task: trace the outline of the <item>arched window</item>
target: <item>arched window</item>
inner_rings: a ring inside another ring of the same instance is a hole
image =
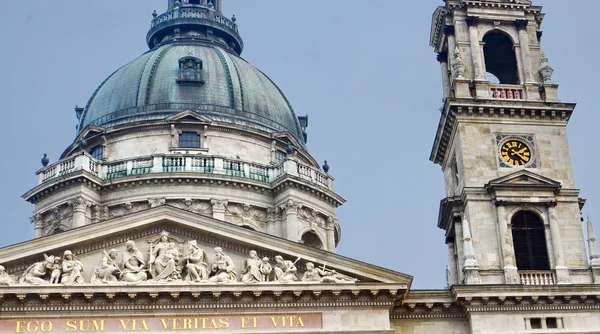
[[[545,229],[542,219],[536,214],[530,211],[519,211],[513,217],[511,222],[512,226],[512,235],[517,267],[520,270],[550,270],[547,246],[545,236]]]
[[[511,84],[515,85],[519,83],[519,79],[517,61],[513,43],[510,37],[506,34],[498,30],[495,30],[485,35],[483,39],[484,45],[484,52],[485,64],[489,80],[494,83],[505,84]]]
[[[314,232],[310,231],[305,233],[304,233],[301,239],[304,245],[315,248],[319,249],[323,249],[323,244],[321,240]]]

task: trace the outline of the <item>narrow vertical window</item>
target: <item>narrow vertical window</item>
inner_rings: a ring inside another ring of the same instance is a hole
[[[103,158],[103,146],[101,145],[100,145],[93,147],[89,152],[92,157],[97,160],[102,160]]]
[[[550,270],[549,260],[545,235],[545,230],[544,225],[540,217],[531,211],[520,211],[514,215],[511,222],[512,226],[513,243],[518,270]]]
[[[185,85],[200,86],[205,82],[202,79],[202,72],[203,64],[201,60],[191,56],[189,56],[179,59],[179,75],[177,79],[177,83],[181,85]]]

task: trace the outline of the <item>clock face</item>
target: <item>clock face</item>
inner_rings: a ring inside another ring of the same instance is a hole
[[[521,141],[517,140],[509,140],[502,145],[501,150],[501,154],[502,158],[507,164],[515,166],[519,166],[526,165],[531,160],[532,154],[530,148],[526,144]]]

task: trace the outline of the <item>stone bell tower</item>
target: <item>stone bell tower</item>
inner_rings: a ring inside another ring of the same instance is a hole
[[[449,0],[434,13],[430,41],[436,52],[441,65],[444,94],[444,105],[430,159],[441,166],[445,176],[447,197],[441,202],[438,227],[445,230],[449,256],[448,284],[524,284],[539,285],[593,283],[593,275],[587,260],[580,212],[585,201],[578,197],[579,191],[575,185],[566,128],[576,104],[562,103],[557,94],[558,85],[552,82],[553,70],[541,48],[543,9],[525,0],[468,1]]]

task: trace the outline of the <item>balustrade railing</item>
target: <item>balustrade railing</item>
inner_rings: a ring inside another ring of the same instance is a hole
[[[555,275],[553,271],[519,271],[520,280],[522,285],[555,285],[556,283]]]
[[[153,19],[151,23],[151,29],[165,22],[178,19],[210,19],[221,25],[222,25],[238,33],[239,31],[236,23],[229,19],[217,13],[206,8],[196,7],[183,7],[178,9],[172,10],[162,14]]]
[[[518,86],[500,85],[491,85],[490,88],[490,93],[492,98],[497,99],[516,100],[520,100],[524,99],[522,87]]]
[[[64,159],[44,168],[38,172],[38,185],[43,183],[79,170],[84,170],[102,179],[109,180],[130,176],[158,173],[186,173],[217,174],[250,179],[261,182],[270,183],[286,175],[295,176],[319,186],[332,189],[333,179],[328,175],[315,168],[301,164],[294,160],[287,160],[278,165],[264,165],[236,159],[230,159],[219,156],[213,156],[182,154],[175,154],[167,155],[161,154],[117,161],[106,162],[95,160],[85,152],[77,156]]]

